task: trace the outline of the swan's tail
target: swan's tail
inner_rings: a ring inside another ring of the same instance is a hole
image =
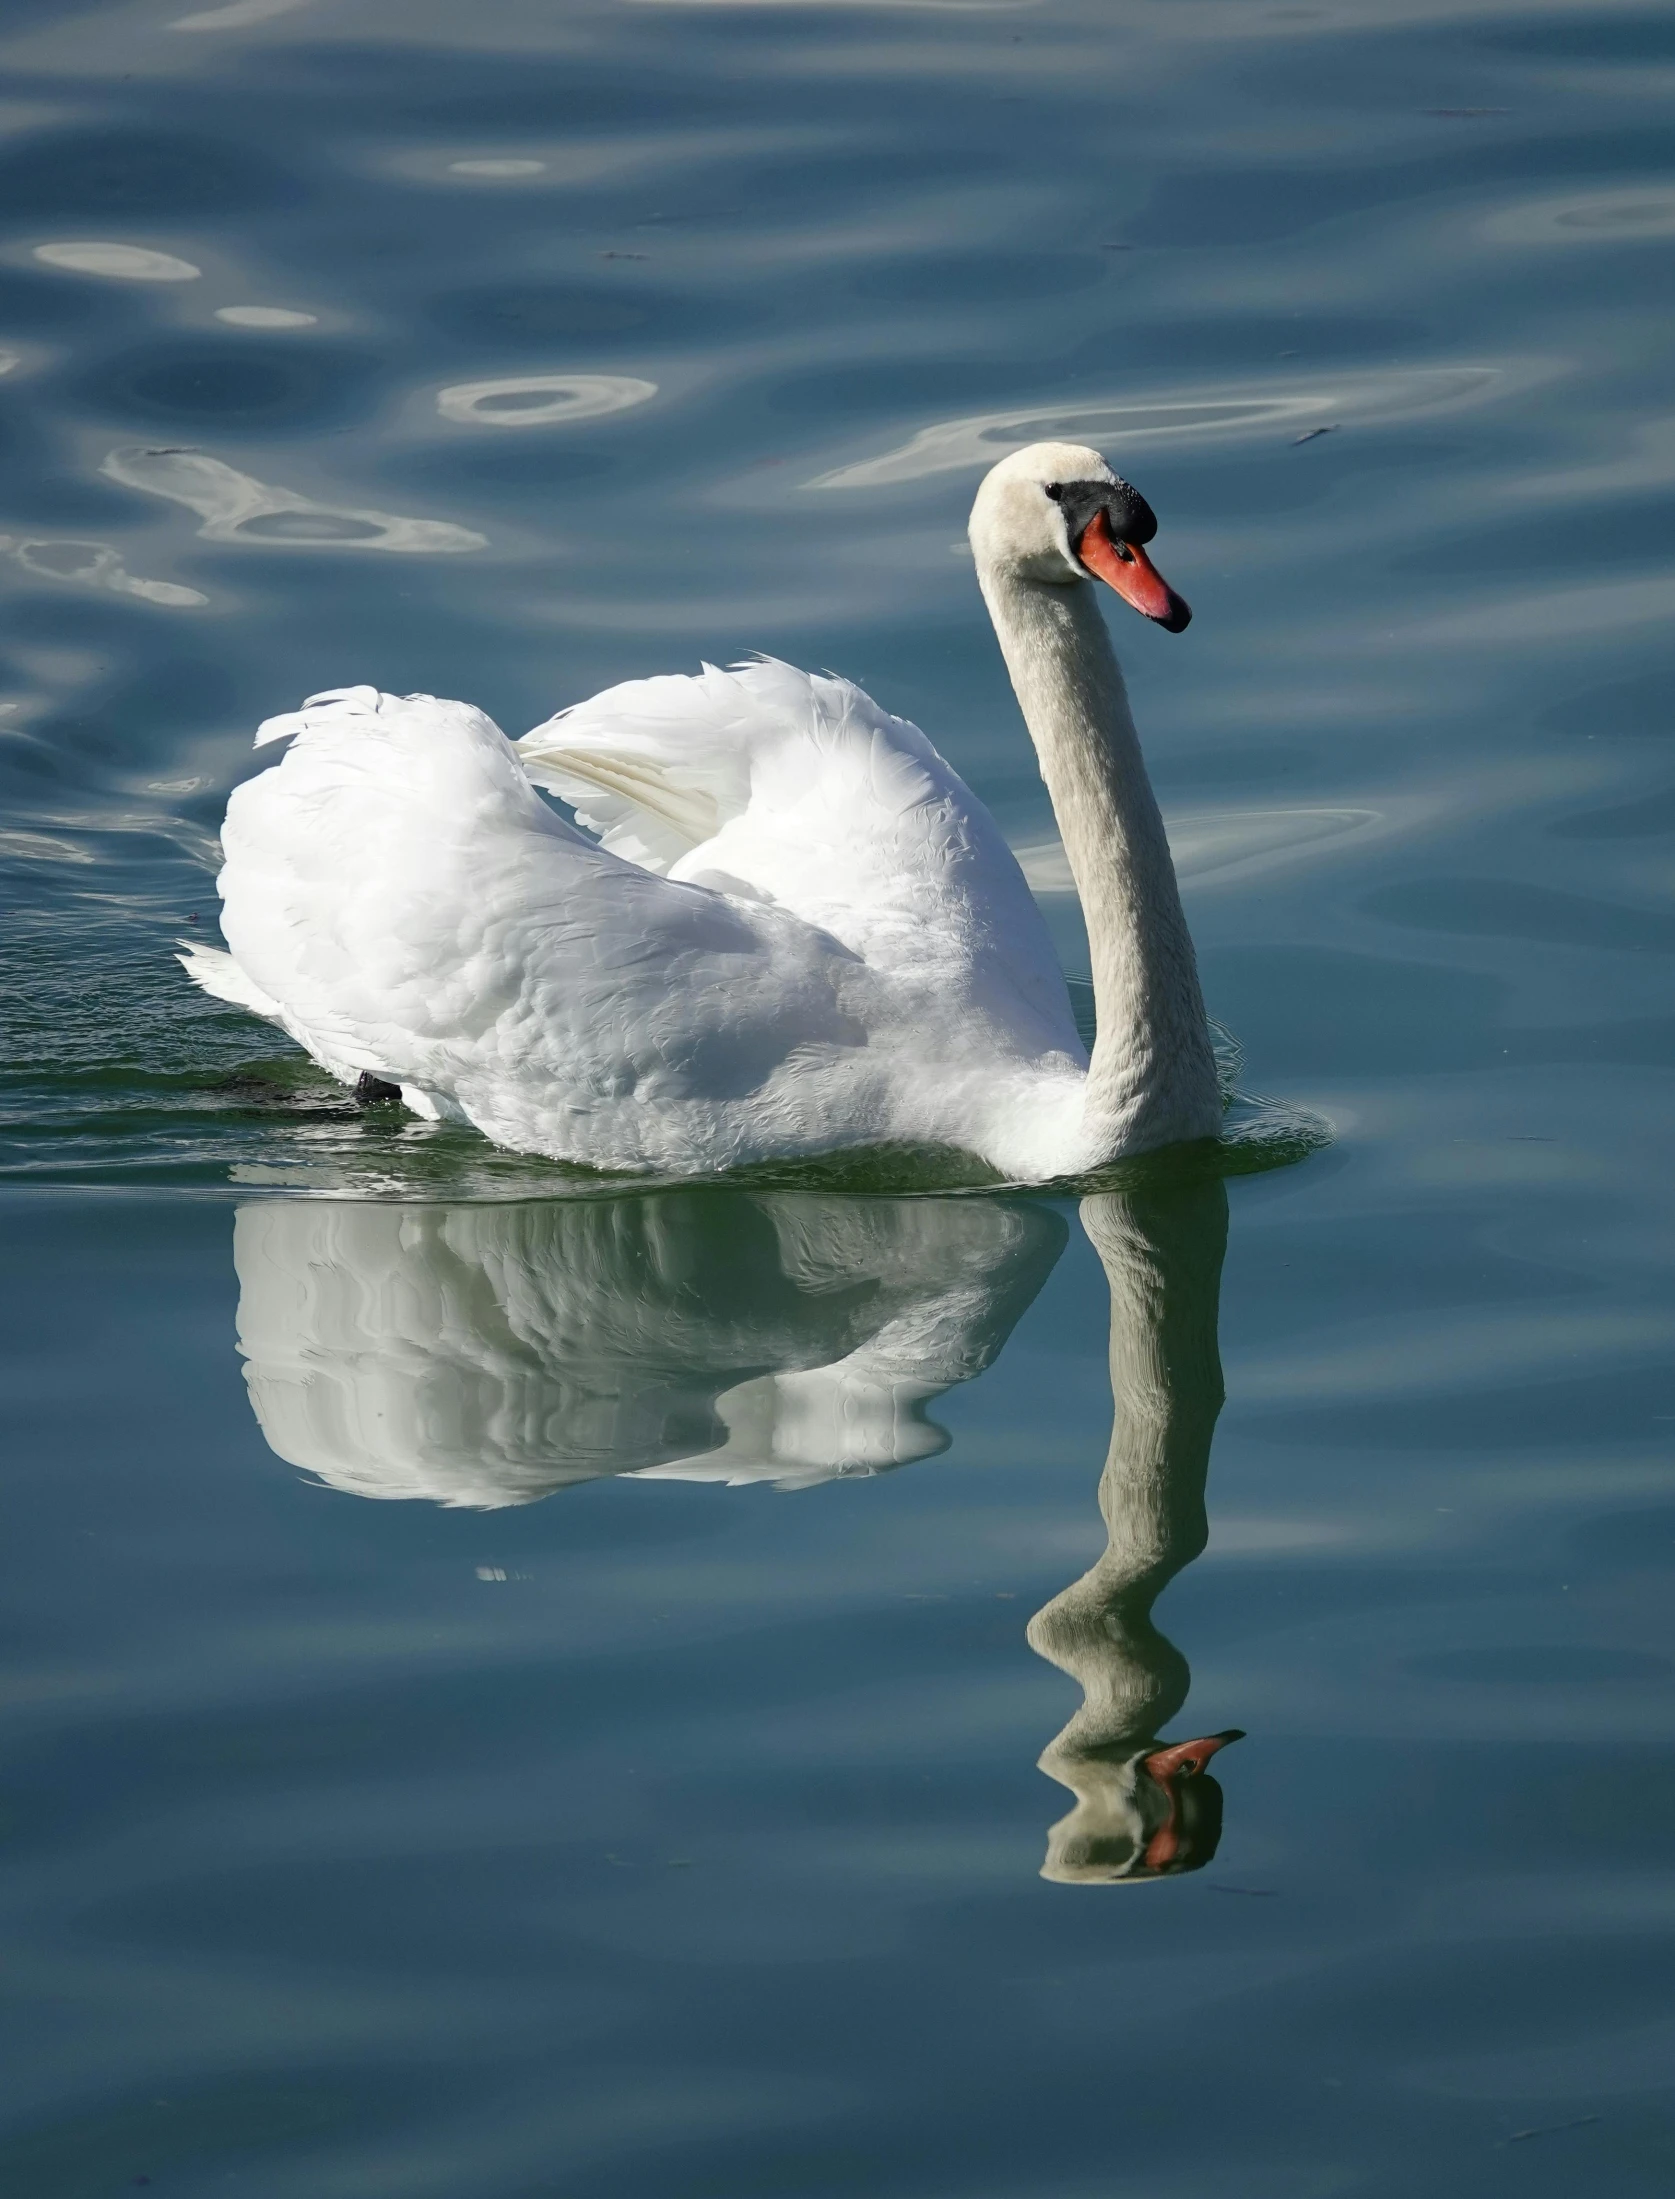
[[[214,997],[277,1022],[284,1020],[282,1008],[248,977],[231,954],[196,941],[182,940],[176,942],[183,950],[176,958],[192,980],[206,992]]]

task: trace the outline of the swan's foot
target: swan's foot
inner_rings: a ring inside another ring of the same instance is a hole
[[[364,1107],[401,1101],[402,1086],[378,1078],[368,1071],[362,1071],[354,1085],[352,1095],[357,1105]]]

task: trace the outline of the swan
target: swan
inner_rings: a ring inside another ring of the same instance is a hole
[[[556,715],[512,745],[483,713],[460,702],[337,689],[259,727],[257,746],[291,737],[284,760],[235,789],[227,808],[219,879],[227,953],[183,941],[186,970],[207,991],[271,1019],[360,1097],[398,1098],[420,1115],[469,1123],[498,1145],[604,1170],[693,1174],[878,1144],[957,1149],[1020,1183],[1076,1176],[1124,1155],[1217,1134],[1222,1108],[1199,983],[1167,842],[1092,581],[1097,576],[1146,617],[1177,633],[1191,615],[1145,554],[1157,524],[1147,502],[1089,447],[1041,442],[1002,459],[981,483],[969,522],[978,578],[1038,758],[1086,917],[1099,1028],[1089,1059],[1042,916],[994,819],[922,733],[847,682],[770,661],[630,682]],[[571,805],[572,825],[535,788]]]

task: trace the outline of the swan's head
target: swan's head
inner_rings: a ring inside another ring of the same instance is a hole
[[[1156,518],[1141,494],[1115,474],[1098,452],[1086,446],[1051,442],[1028,445],[999,462],[982,481],[970,516],[970,539],[980,570],[1004,573],[1050,585],[1073,585],[1098,576],[1142,614],[1174,633],[1186,628],[1191,610],[1154,569],[1143,547],[1156,534]]]

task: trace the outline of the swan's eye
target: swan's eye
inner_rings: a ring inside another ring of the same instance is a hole
[[[1045,492],[1046,496],[1056,502],[1062,499],[1064,485],[1056,483],[1045,485]]]

